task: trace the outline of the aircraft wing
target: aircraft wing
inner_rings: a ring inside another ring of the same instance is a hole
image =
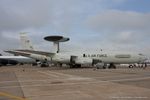
[[[56,54],[55,53],[51,53],[42,51],[30,50],[5,50],[7,51],[4,51],[12,54],[26,56],[30,56],[30,54],[36,54],[48,56],[52,56]]]
[[[30,55],[30,53],[25,52],[21,52],[13,50],[5,50],[5,52],[7,52],[11,54],[24,56],[29,57]]]

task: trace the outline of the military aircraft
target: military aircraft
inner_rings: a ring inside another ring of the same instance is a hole
[[[12,65],[23,64],[32,64],[37,62],[33,59],[28,57],[20,56],[0,56],[0,66]]]
[[[147,59],[146,56],[141,53],[125,52],[118,52],[102,51],[102,50],[90,52],[87,51],[83,52],[74,52],[76,51],[68,52],[60,52],[60,48],[59,46],[60,42],[65,42],[70,40],[69,38],[61,36],[48,36],[44,38],[44,39],[48,41],[53,42],[55,50],[55,52],[48,52],[36,50],[33,50],[33,48],[30,44],[30,42],[26,37],[24,32],[22,35],[23,37],[24,35],[24,43],[27,49],[28,47],[29,49],[8,50],[4,51],[14,54],[21,55],[23,56],[32,58],[36,60],[37,61],[39,61],[44,62],[40,65],[45,67],[47,62],[56,63],[61,65],[62,64],[66,64],[70,65],[70,68],[79,67],[84,64],[89,64],[93,66],[97,64],[103,65],[103,68],[106,68],[106,65],[108,65],[108,68],[116,68],[115,64],[130,64],[129,67],[131,67],[136,63],[142,63]]]
[[[3,56],[1,53],[0,55],[0,66],[12,65],[23,64],[30,64],[35,65],[36,64],[36,60],[29,57],[23,56],[22,56],[19,54],[15,54],[15,56]],[[26,49],[24,48],[29,49],[33,49],[32,45],[31,47],[30,41],[26,41],[26,42],[30,42],[28,44],[28,46],[25,44],[25,40],[27,40],[26,37],[22,36],[21,36],[21,40],[23,49]]]

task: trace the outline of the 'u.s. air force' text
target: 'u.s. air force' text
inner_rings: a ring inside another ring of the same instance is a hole
[[[83,57],[107,57],[107,54],[83,54]]]

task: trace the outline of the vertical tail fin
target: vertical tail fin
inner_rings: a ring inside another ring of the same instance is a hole
[[[26,32],[22,32],[21,34],[20,32],[20,36],[21,44],[23,49],[32,50],[34,50],[33,46],[31,42],[27,36]]]

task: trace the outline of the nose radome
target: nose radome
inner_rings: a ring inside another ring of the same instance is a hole
[[[140,60],[143,62],[147,60],[147,57],[143,54],[139,53]]]
[[[145,55],[144,60],[144,61],[148,60],[148,59]]]
[[[144,55],[141,56],[142,60],[142,61],[146,61],[147,59],[148,58]]]

